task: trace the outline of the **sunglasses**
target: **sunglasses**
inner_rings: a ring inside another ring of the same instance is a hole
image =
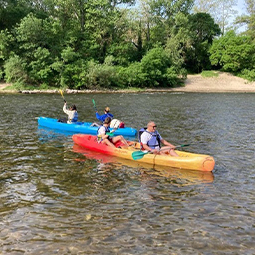
[[[153,128],[157,127],[157,125],[151,127],[153,127]]]

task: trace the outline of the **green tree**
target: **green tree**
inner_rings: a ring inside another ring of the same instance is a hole
[[[60,27],[56,20],[48,19],[45,20],[37,18],[32,14],[28,14],[13,31],[13,35],[16,41],[16,47],[11,50],[18,56],[26,65],[22,65],[27,75],[26,83],[40,84],[47,82],[50,84],[55,80],[53,70],[49,67],[54,61],[55,57],[56,58],[60,55],[59,51],[61,48],[61,35],[62,35]]]
[[[184,63],[186,59],[186,53],[187,49],[192,46],[191,45],[192,41],[190,36],[189,21],[189,16],[182,13],[178,13],[175,18],[175,22],[174,26],[171,27],[171,32],[170,30],[171,35],[168,39],[166,45],[165,50],[172,60],[173,64],[175,67],[178,73],[182,73],[182,75],[186,76],[186,71],[183,69]]]
[[[210,69],[209,49],[212,44],[214,37],[220,35],[220,29],[218,25],[214,23],[213,18],[209,14],[205,13],[196,13],[198,14],[193,14],[189,16],[189,23],[188,27],[190,32],[190,44],[186,48],[186,55],[185,60],[186,68],[191,71],[196,72],[200,72],[204,69]]]
[[[8,82],[23,84],[25,84],[26,83],[28,79],[26,69],[26,65],[25,61],[18,56],[16,55],[14,55],[7,59],[4,65],[5,73],[5,80]]]
[[[38,1],[30,0],[0,0],[0,30],[9,29],[10,29],[20,22],[22,19],[30,13],[32,13],[39,18],[43,19],[50,15],[49,11],[50,9],[54,10],[53,3],[54,0],[36,0]]]
[[[0,0],[0,30],[8,29],[12,28],[15,24],[20,22],[20,20],[28,14],[31,10],[28,6],[27,7],[26,1],[12,0]]]
[[[224,36],[218,39],[214,40],[214,41],[210,50],[210,55],[211,53],[210,59],[212,65],[218,68],[222,68],[222,70],[235,73],[240,73],[244,69],[252,70],[255,66],[255,45],[249,36],[241,35],[236,35],[234,31],[230,31]]]
[[[200,13],[198,12],[206,13],[210,14],[213,18],[214,19],[216,24],[218,24],[220,28],[223,35],[224,35],[226,31],[232,29],[230,20],[236,16],[237,12],[234,7],[237,5],[237,0],[195,0],[194,9],[195,13]]]
[[[245,33],[245,34],[249,35],[255,42],[255,4],[254,0],[245,0],[246,6],[246,10],[247,14],[243,15],[240,16],[236,18],[235,23],[241,25],[246,25],[247,27],[247,29]]]
[[[137,28],[135,36],[135,42],[139,42],[140,37],[142,41],[143,48],[147,50],[152,48],[159,43],[165,45],[169,37],[171,37],[172,27],[175,26],[175,22],[176,16],[180,13],[187,15],[191,9],[194,0],[176,0],[178,1],[170,0],[157,0],[159,1],[151,0],[141,0],[137,8],[138,12],[136,20]]]

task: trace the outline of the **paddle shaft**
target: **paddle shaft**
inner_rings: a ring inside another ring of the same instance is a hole
[[[154,153],[150,151],[143,151],[139,150],[141,151],[136,151],[132,153],[132,157],[135,161],[136,160],[143,158],[144,156],[145,155],[149,153]],[[189,144],[181,144],[183,145],[178,145],[174,147],[177,148],[189,146]],[[159,151],[168,150],[169,150],[169,146],[168,148],[164,148]]]

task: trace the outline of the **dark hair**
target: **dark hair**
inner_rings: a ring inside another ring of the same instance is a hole
[[[73,105],[69,108],[72,110],[77,110],[76,105]]]
[[[109,117],[108,117],[104,120],[104,124],[109,124],[111,122],[111,118]]]

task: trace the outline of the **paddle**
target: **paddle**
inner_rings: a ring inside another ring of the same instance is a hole
[[[64,97],[63,92],[64,91],[60,90],[59,91],[61,95],[64,100],[65,104],[66,102],[66,101]]]
[[[136,151],[132,153],[132,157],[135,161],[136,160],[143,158],[144,156],[145,155],[149,153],[151,153],[151,151]],[[188,146],[191,144],[181,144],[183,145],[179,145],[174,148],[179,148]],[[168,148],[164,150],[170,149]]]
[[[110,137],[114,136],[114,132],[119,128],[115,128],[109,132],[108,132],[105,134],[110,136]]]
[[[106,135],[110,136],[108,137],[113,137],[114,135],[114,133],[112,132],[107,132]]]
[[[107,132],[106,135],[110,136],[108,137],[113,137],[114,136],[113,132]],[[98,136],[101,137],[101,136],[102,135]]]
[[[94,99],[92,99],[92,100],[94,107],[94,108],[96,111],[97,112],[96,104]]]

